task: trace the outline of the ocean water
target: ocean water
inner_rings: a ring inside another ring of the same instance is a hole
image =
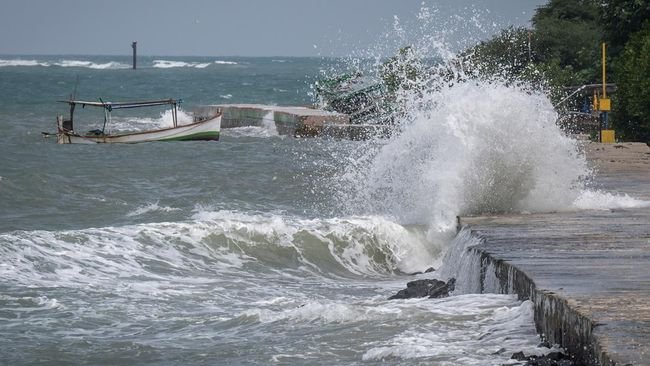
[[[475,82],[437,88],[427,96],[429,108],[415,107],[394,138],[363,141],[280,137],[271,122],[258,127],[223,130],[219,142],[155,143],[128,145],[62,145],[41,136],[41,131],[54,131],[56,114],[66,113],[64,101],[74,92],[78,99],[131,100],[172,97],[184,99],[183,120],[195,105],[217,103],[256,103],[306,106],[313,102],[311,83],[342,60],[317,58],[141,57],[136,71],[130,69],[128,56],[0,56],[0,258],[0,359],[7,364],[262,365],[501,365],[515,352],[544,353],[533,325],[532,305],[511,295],[476,293],[471,266],[459,266],[463,248],[473,239],[455,235],[455,215],[485,212],[530,212],[590,207],[584,182],[590,174],[575,142],[555,127],[555,115],[545,94],[504,85]],[[460,278],[454,296],[442,299],[386,300],[414,278]],[[129,111],[115,118],[113,129],[132,130],[169,125],[171,116],[163,111]],[[408,275],[431,267],[438,269],[432,274]]]

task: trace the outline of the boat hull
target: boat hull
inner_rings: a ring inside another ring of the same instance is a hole
[[[221,114],[219,116],[206,120],[186,125],[156,130],[121,134],[89,135],[80,135],[72,132],[68,132],[61,130],[57,133],[57,142],[61,144],[83,144],[106,143],[135,143],[159,141],[215,141],[219,139],[221,122]]]

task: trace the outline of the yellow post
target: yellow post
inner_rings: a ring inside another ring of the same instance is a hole
[[[604,41],[602,44],[602,80],[603,98],[607,98],[606,89],[606,45]]]
[[[601,143],[614,143],[616,142],[615,137],[615,131],[613,130],[602,130],[601,133]]]
[[[599,100],[598,105],[598,110],[602,112],[607,112],[611,111],[611,99],[607,98],[606,85],[606,45],[603,41],[602,46],[602,96]],[[607,121],[607,116],[605,113],[605,128],[608,128]]]
[[[602,46],[602,97],[598,101],[598,110],[601,112],[602,120],[604,126],[601,126],[601,143],[615,143],[615,131],[609,129],[608,120],[608,112],[611,111],[611,100],[607,98],[606,85],[606,45],[603,41]]]

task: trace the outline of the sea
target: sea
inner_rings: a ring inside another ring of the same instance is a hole
[[[555,126],[556,113],[545,94],[506,84],[473,82],[450,84],[431,92],[429,103],[416,102],[394,136],[357,141],[323,138],[298,138],[278,135],[273,122],[257,127],[223,129],[219,141],[148,143],[125,145],[61,145],[41,132],[55,132],[56,115],[68,113],[66,101],[71,97],[92,101],[126,101],[168,98],[183,99],[180,121],[190,120],[193,107],[206,104],[243,103],[304,106],[314,105],[314,83],[344,62],[336,58],[244,57],[140,57],[135,71],[128,56],[0,56],[0,365],[508,365],[512,353],[546,354],[533,323],[533,305],[510,294],[481,293],[471,280],[478,275],[462,251],[477,242],[464,231],[457,234],[455,216],[487,212],[530,212],[585,208],[590,172],[575,140]],[[387,300],[410,281],[427,278],[451,279],[457,278],[456,290],[447,298]],[[171,125],[169,111],[132,109],[115,113],[109,130],[140,130]],[[95,128],[103,116],[90,114],[85,122],[79,109],[75,128]]]

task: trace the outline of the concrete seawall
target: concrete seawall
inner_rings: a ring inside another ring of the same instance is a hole
[[[286,135],[304,137],[310,137],[320,135],[324,127],[328,125],[345,125],[350,123],[350,117],[344,114],[302,107],[261,105],[255,104],[226,104],[222,105],[210,105],[198,107],[194,112],[200,114],[208,114],[217,109],[222,111],[222,129],[254,126],[258,127],[268,124],[274,125],[280,135]]]
[[[200,106],[194,109],[194,115],[205,116],[211,115],[217,110],[222,111],[222,129],[253,126],[258,127],[266,125],[275,127],[280,135],[285,135],[299,137],[310,137],[321,136],[348,139],[364,139],[377,134],[390,134],[389,126],[352,124],[348,115],[339,113],[304,107],[290,106],[276,106],[252,104],[223,104],[221,105],[210,105]]]
[[[534,303],[536,328],[551,343],[559,344],[575,356],[580,365],[650,365],[650,207],[631,208],[522,215],[507,215],[459,218],[460,224],[482,240],[480,244],[468,249],[480,257],[481,287],[496,277],[498,293],[515,293],[522,299],[529,299]],[[620,144],[612,145],[588,144],[585,148],[590,161],[598,170],[596,181],[602,188],[618,193],[627,193],[641,199],[650,199],[650,150],[645,144]]]

